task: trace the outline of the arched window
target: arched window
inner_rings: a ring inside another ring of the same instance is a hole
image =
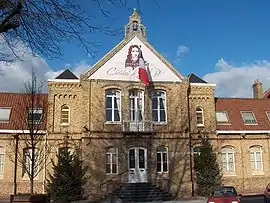
[[[111,89],[107,90],[106,91],[106,121],[113,122],[119,122],[120,120],[120,113],[121,107],[120,96],[121,94],[119,90]]]
[[[201,107],[197,107],[196,110],[196,116],[197,122],[197,126],[204,126],[204,122],[203,109]]]
[[[157,172],[168,172],[168,148],[164,146],[161,146],[157,147]]]
[[[165,92],[160,90],[157,90],[152,93],[152,121],[155,122],[166,122],[167,118],[166,111],[166,96]]]
[[[68,125],[70,122],[70,109],[67,105],[63,105],[61,109],[61,124]]]
[[[263,171],[263,167],[262,154],[262,147],[260,146],[253,146],[249,148],[250,155],[250,159],[251,167],[252,171]]]
[[[0,178],[2,176],[3,178],[4,172],[4,164],[5,154],[4,147],[0,147]]]
[[[235,155],[234,149],[233,147],[227,146],[225,148],[224,146],[221,150],[222,168],[224,173],[235,172],[235,158],[234,153]]]
[[[117,148],[109,148],[108,150],[107,148],[106,155],[106,173],[109,174],[116,174],[118,170],[118,152]]]
[[[138,89],[133,89],[129,91],[129,99],[130,117],[130,121],[141,121],[143,120],[144,104],[144,95],[143,91],[137,90]]]

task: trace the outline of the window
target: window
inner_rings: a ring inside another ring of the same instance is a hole
[[[68,125],[70,121],[70,109],[67,105],[63,105],[61,109],[61,124]]]
[[[196,155],[200,156],[201,152],[201,147],[194,147],[193,152],[194,156],[198,156]]]
[[[8,122],[10,117],[10,112],[11,108],[1,107],[0,110],[0,122]]]
[[[144,109],[143,102],[143,92],[139,90],[130,90],[129,93],[129,99],[130,117],[130,121],[142,121],[143,119],[143,113]]]
[[[5,154],[4,149],[3,147],[0,147],[0,178],[2,176],[3,178],[4,172],[4,160],[5,156],[4,158]]]
[[[252,111],[243,111],[242,113],[241,111],[242,118],[245,124],[256,124],[257,122],[254,115]]]
[[[23,176],[32,174],[31,168],[33,163],[34,165],[34,169],[33,173],[35,177],[36,176],[38,172],[38,164],[39,158],[38,149],[34,148],[34,158],[32,163],[32,148],[25,148],[23,151]]]
[[[216,112],[216,119],[217,123],[228,123],[229,121],[228,116],[226,111],[219,111],[221,112]]]
[[[42,123],[43,115],[43,109],[39,108],[34,108],[32,109],[28,109],[28,118],[27,118],[29,123]]]
[[[263,170],[262,163],[262,148],[259,146],[255,146],[251,147],[249,151],[250,151],[250,157],[251,167],[252,171],[261,171]]]
[[[152,120],[155,122],[166,122],[166,96],[164,91],[154,91],[152,95]]]
[[[106,121],[119,122],[120,120],[120,91],[111,89],[106,91]]]
[[[201,107],[197,107],[196,110],[197,125],[198,126],[204,126],[203,110]]]
[[[222,167],[224,173],[235,172],[235,165],[234,148],[232,147],[225,147],[221,149]]]
[[[168,148],[163,146],[159,146],[158,148],[157,146],[157,172],[168,172]]]
[[[270,121],[270,111],[266,111],[266,114],[269,121]]]
[[[107,150],[106,155],[106,173],[109,174],[116,174],[117,172],[118,159],[117,156],[118,152],[117,154],[117,148],[111,148]]]
[[[66,150],[72,155],[73,153],[74,155],[74,149],[72,148],[66,147],[62,147],[58,149],[59,156],[61,154]]]

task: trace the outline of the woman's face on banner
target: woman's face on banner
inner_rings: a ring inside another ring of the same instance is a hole
[[[132,61],[137,61],[138,60],[139,50],[137,47],[133,47],[131,51],[132,59]]]

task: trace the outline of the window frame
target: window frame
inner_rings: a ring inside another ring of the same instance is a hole
[[[167,96],[166,91],[162,90],[154,90],[151,95],[151,102],[152,118],[152,122],[156,124],[166,124],[167,122]],[[165,120],[163,121],[161,121],[161,110],[164,110],[159,107],[161,107],[160,103],[160,99],[164,100],[163,101],[164,109]],[[157,109],[153,109],[153,99],[156,98],[157,100]],[[154,120],[153,117],[153,111],[157,111],[157,120]],[[159,93],[160,91],[162,95],[161,96],[157,96],[158,91]],[[164,98],[161,97],[164,96]]]
[[[118,148],[114,147],[111,147],[106,149],[105,160],[105,170],[107,175],[113,175],[118,174]],[[113,169],[113,164],[116,164],[116,171],[114,174]],[[110,171],[108,173],[107,169],[107,165],[111,166],[110,167]],[[115,157],[116,163],[113,163],[113,155],[115,155]],[[107,155],[109,155],[109,162],[107,162]],[[112,152],[109,150],[116,150],[116,152]]]
[[[30,168],[32,164],[31,160],[32,150],[32,148],[30,147],[26,147],[24,148],[23,149],[23,159],[22,174],[22,178],[24,179],[28,179],[30,178],[28,172],[26,171],[30,169],[26,169],[28,166],[28,164]],[[37,166],[35,167],[36,169],[34,176],[34,179],[37,179],[38,176],[40,171],[39,166],[39,158],[40,154],[39,154],[40,152],[38,148],[35,148],[35,153],[37,153],[37,158],[35,163]],[[25,155],[27,151],[28,151],[30,155]],[[29,164],[26,162],[29,161]]]
[[[4,171],[5,165],[5,148],[2,146],[0,146],[0,158],[2,154],[2,159],[3,157],[2,162],[2,164],[0,160],[0,179],[3,179],[4,177],[4,173],[5,169]],[[1,157],[0,159],[1,161]]]
[[[205,126],[204,123],[204,111],[202,107],[201,106],[197,106],[199,107],[196,107],[196,126],[199,127],[204,127]],[[198,123],[198,114],[201,114],[202,118],[202,123]]]
[[[252,173],[261,172],[265,171],[263,169],[263,153],[262,146],[258,145],[253,145],[255,146],[251,146],[249,149],[250,163],[250,165]],[[252,161],[251,159],[251,155],[253,152],[254,158],[255,169],[253,169]],[[260,159],[258,162],[256,154],[259,153],[260,155]],[[257,168],[257,164],[259,161],[261,165],[260,169]],[[254,149],[257,148],[260,150],[256,151],[252,149]]]
[[[219,124],[230,124],[230,122],[227,111],[216,111],[215,113],[216,119],[216,123]],[[217,117],[217,113],[223,113],[225,116],[227,120],[228,121],[218,121]]]
[[[221,148],[221,158],[222,170],[225,175],[228,174],[232,173],[236,173],[236,169],[235,152],[235,148],[231,146],[225,146]],[[229,155],[232,155],[232,159],[234,160],[232,162],[233,166],[231,171],[230,169],[230,164],[231,162],[229,160]],[[227,161],[223,162],[223,156],[225,153],[226,160]],[[226,170],[224,170],[223,164],[225,163],[226,165]]]
[[[111,89],[106,89],[105,92],[105,123],[121,123],[121,90],[114,88],[109,88]],[[107,120],[107,110],[111,110],[111,116],[112,120],[110,121]],[[119,99],[119,109],[115,109],[114,104],[114,100],[115,102],[114,98],[116,98],[116,103]],[[111,108],[108,108],[107,105],[107,98],[110,97],[112,101],[111,100],[112,104],[111,102]],[[117,110],[118,110],[119,116],[119,121],[116,121],[115,119],[115,115],[114,111]],[[115,91],[116,93],[116,95],[109,95],[106,93],[110,91]],[[119,93],[119,97],[117,97],[117,93]]]
[[[28,123],[30,124],[33,120],[33,124],[42,124],[44,119],[44,109],[41,107],[33,107],[33,110],[32,108],[28,108],[27,111],[27,123]],[[30,112],[34,112],[35,113],[32,113],[33,115],[37,114],[41,114],[40,120],[34,120],[36,119],[29,120],[29,116]],[[36,113],[34,111],[41,111],[41,113]]]
[[[65,104],[61,106],[60,117],[60,125],[70,125],[70,113],[71,115],[70,111],[70,107],[66,104]],[[68,112],[68,122],[63,122],[63,112]],[[67,109],[62,109],[65,107],[67,107]]]
[[[241,116],[242,118],[242,122],[243,120],[244,125],[258,125],[258,123],[255,115],[253,111],[240,111]],[[255,122],[253,123],[249,123],[245,122],[244,115],[244,113],[251,113],[253,118],[254,118]]]
[[[167,146],[160,145],[162,146],[158,146],[156,149],[156,168],[157,173],[169,173],[169,151]],[[164,153],[167,160],[166,162],[164,161],[163,157]],[[160,158],[161,158],[160,162],[158,162],[158,154],[160,154]],[[164,169],[164,164],[166,164],[167,169],[165,172]],[[157,165],[159,164],[161,165],[160,170],[159,172],[158,167]],[[165,148],[166,150],[167,151],[162,151],[161,148]]]
[[[8,108],[9,112],[8,119],[6,120],[3,119],[2,121],[0,118],[0,123],[8,123],[10,121],[11,113],[11,107],[0,107],[0,111],[2,109],[3,110],[7,110]]]

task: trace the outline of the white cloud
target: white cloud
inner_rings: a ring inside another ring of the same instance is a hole
[[[215,68],[218,70],[215,72],[206,74],[203,79],[210,83],[213,83],[217,85],[216,90],[216,96],[223,97],[253,97],[252,85],[257,78],[263,83],[264,91],[270,87],[270,62],[265,60],[261,61],[256,61],[253,63],[243,63],[239,65],[227,62],[222,57],[216,64]]]
[[[183,45],[179,45],[177,48],[176,55],[176,60],[174,61],[179,61],[180,60],[186,55],[189,53],[189,48],[188,47]]]
[[[16,59],[11,63],[3,61],[0,61],[0,91],[21,92],[24,88],[24,84],[27,80],[31,79],[31,75],[32,69],[35,69],[37,77],[39,81],[45,81],[50,78],[54,78],[61,73],[65,69],[55,71],[49,66],[45,59],[41,58],[42,57],[35,56],[29,52],[28,48],[18,43],[16,46],[16,50],[20,50],[16,53],[20,59]],[[73,65],[67,64],[65,68],[69,68],[72,71],[78,76],[82,73],[86,72],[91,66],[83,62]],[[11,55],[11,53],[6,45],[0,38],[0,50],[5,50],[5,54]],[[44,91],[48,90],[47,89],[47,85],[45,83],[44,87]]]

